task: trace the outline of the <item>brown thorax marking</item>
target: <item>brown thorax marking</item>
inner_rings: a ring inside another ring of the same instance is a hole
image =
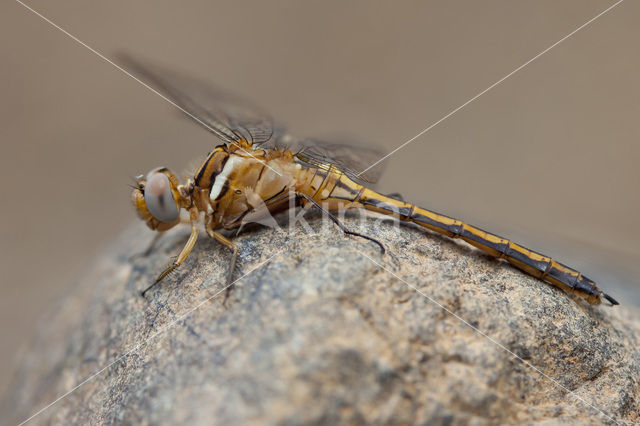
[[[210,229],[227,228],[234,228],[240,225],[242,217],[277,194],[294,186],[296,182],[295,175],[299,170],[294,162],[292,151],[273,149],[274,150],[254,149],[246,140],[216,147],[209,155],[194,177],[193,189],[191,195],[193,206],[199,211],[205,213],[205,225]]]

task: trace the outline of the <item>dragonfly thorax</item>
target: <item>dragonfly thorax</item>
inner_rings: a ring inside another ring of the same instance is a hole
[[[244,216],[256,210],[269,210],[274,204],[286,202],[290,192],[296,185],[299,168],[293,161],[291,153],[286,150],[244,150],[233,143],[224,148],[220,147],[210,154],[202,167],[195,176],[195,188],[193,194],[194,205],[211,215],[211,227],[232,228],[239,226]]]

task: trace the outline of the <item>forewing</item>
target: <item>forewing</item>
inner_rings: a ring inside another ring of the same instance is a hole
[[[323,167],[331,163],[351,178],[358,181],[370,183],[376,183],[382,172],[382,166],[378,165],[365,171],[371,165],[383,157],[383,153],[373,149],[359,146],[313,140],[291,143],[290,138],[280,126],[274,131],[273,121],[266,113],[238,97],[229,95],[204,82],[155,66],[150,65],[124,54],[119,54],[118,61],[123,67],[177,106],[190,118],[213,133],[225,142],[235,142],[243,139],[255,144],[271,143],[264,145],[282,148],[290,146],[299,161],[315,167]]]
[[[268,141],[273,137],[274,129],[272,121],[268,115],[262,111],[237,97],[229,95],[204,82],[155,66],[148,65],[127,55],[120,54],[117,61],[126,69],[176,105],[189,117],[227,143],[244,139],[255,144],[260,144]]]
[[[365,170],[385,155],[377,150],[356,145],[333,143],[314,140],[306,140],[300,144],[302,148],[296,153],[296,158],[304,163],[317,167],[326,167],[325,165],[333,164],[353,180],[368,183],[376,183],[379,179],[383,171],[383,165],[379,164],[367,170]]]

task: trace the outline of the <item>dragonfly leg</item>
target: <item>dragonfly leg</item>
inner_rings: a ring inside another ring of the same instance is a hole
[[[144,257],[148,257],[156,246],[158,241],[159,241],[164,234],[164,232],[157,232],[148,246],[143,252],[134,254],[133,255],[129,257],[129,261],[131,262],[139,258]]]
[[[194,246],[197,239],[198,233],[198,226],[196,221],[191,221],[191,233],[189,238],[187,242],[178,256],[171,266],[165,269],[151,285],[146,288],[141,294],[144,298],[147,292],[157,284],[170,273],[182,264],[192,250]]]
[[[130,257],[129,260],[132,261],[138,258],[143,257],[148,257],[156,246],[159,240],[165,235],[165,231],[157,231],[152,240],[144,252],[135,254]],[[190,224],[191,220],[188,218],[181,218],[180,223],[185,224]]]
[[[225,296],[223,302],[224,306],[231,292],[233,282],[232,280],[233,276],[236,266],[239,249],[237,245],[221,234],[207,227],[207,232],[209,236],[213,238],[220,243],[231,249],[233,253],[230,266],[227,277],[226,284],[226,289]]]
[[[371,237],[355,232],[349,230],[333,215],[329,211],[325,209],[312,198],[302,193],[296,193],[301,197],[319,209],[331,219],[345,234],[360,237],[376,243],[380,248],[383,255],[385,252],[385,248],[381,242]]]

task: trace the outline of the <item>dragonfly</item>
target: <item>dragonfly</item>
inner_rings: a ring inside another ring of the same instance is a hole
[[[503,259],[528,274],[584,299],[592,305],[599,305],[605,298],[612,306],[620,303],[601,290],[596,283],[578,271],[551,258],[507,239],[464,222],[405,201],[396,194],[383,195],[372,188],[381,175],[381,167],[367,168],[382,156],[378,151],[363,147],[312,140],[293,141],[291,137],[266,114],[255,107],[220,92],[207,83],[156,67],[149,66],[128,56],[121,56],[119,61],[157,93],[175,105],[190,118],[215,135],[221,143],[212,150],[192,177],[183,183],[166,167],[157,168],[137,177],[131,198],[138,215],[150,229],[162,233],[181,223],[187,223],[191,229],[190,236],[175,260],[142,292],[142,296],[183,263],[195,245],[202,223],[208,236],[230,249],[232,254],[227,279],[227,292],[230,288],[239,252],[238,246],[219,231],[238,229],[250,218],[276,214],[291,208],[319,208],[346,234],[376,242],[384,254],[384,245],[374,238],[349,230],[335,216],[335,212],[357,208],[391,216],[400,221],[408,222],[454,239],[461,239],[493,257]]]

